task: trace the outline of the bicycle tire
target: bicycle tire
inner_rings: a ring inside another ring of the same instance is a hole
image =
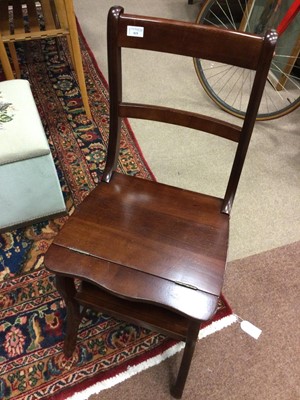
[[[287,35],[291,34],[291,28],[295,33],[295,27],[297,27],[296,35],[299,35],[300,29],[300,14],[299,12],[290,27],[283,33],[276,48],[276,52],[273,58],[267,83],[263,95],[257,118],[259,120],[270,120],[286,115],[300,106],[300,67],[295,62],[296,58],[299,62],[298,54],[292,59],[293,67],[289,74],[283,74],[282,69],[282,60],[286,60],[286,55],[281,53],[282,47],[286,40]],[[243,109],[243,104],[247,104],[248,95],[254,73],[248,70],[223,64],[213,63],[199,59],[194,59],[194,64],[197,75],[201,84],[208,95],[214,102],[224,110],[242,119],[245,114],[245,106]],[[260,17],[259,23],[251,24],[245,16],[249,12],[246,8],[249,3],[247,0],[207,0],[201,8],[196,20],[197,24],[212,25],[226,29],[241,30],[251,33],[263,34],[266,29],[273,28],[278,25],[278,18],[272,18],[268,20],[266,26],[264,26],[263,13],[257,14],[260,10],[254,12]],[[283,86],[281,79],[287,79]],[[279,73],[281,78],[276,79]],[[223,79],[223,84],[222,82],[219,78]],[[240,27],[243,23],[244,27]]]

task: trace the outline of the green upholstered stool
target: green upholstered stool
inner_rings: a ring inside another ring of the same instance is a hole
[[[28,81],[18,79],[0,82],[0,232],[6,231],[46,219],[50,219],[67,213],[55,167],[48,143]]]

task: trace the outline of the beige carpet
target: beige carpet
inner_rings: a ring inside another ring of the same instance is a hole
[[[299,317],[300,303],[299,291],[300,283],[300,242],[290,245],[229,263],[224,293],[237,314],[244,319],[251,321],[262,330],[261,336],[256,340],[244,333],[237,323],[202,340],[198,343],[183,398],[189,400],[300,400],[300,382],[299,343],[300,321]],[[164,400],[172,398],[169,393],[169,385],[174,379],[180,360],[181,353],[178,354],[162,363],[139,374],[120,384],[97,395],[90,396],[88,400],[113,400],[117,399],[128,400],[136,399],[151,400]]]
[[[298,294],[300,284],[299,271],[300,236],[300,149],[299,109],[288,116],[273,121],[257,123],[232,213],[229,263],[224,292],[234,311],[244,319],[248,319],[264,331],[257,341],[242,332],[238,323],[199,342],[184,399],[216,400],[249,399],[300,400],[299,325],[299,312],[300,306]],[[228,163],[233,155],[234,145],[228,142],[221,150],[216,139],[168,127],[162,136],[157,123],[145,124],[139,121],[130,121],[146,159],[158,180],[195,190],[204,187],[207,192],[222,195],[224,188],[223,179],[228,175]],[[132,56],[124,52],[124,62],[128,67],[125,76],[124,95],[132,101],[139,95],[146,101],[166,102],[172,106],[184,107],[191,110],[198,110],[201,105],[213,115],[238,123],[236,119],[218,109],[207,97],[199,84],[191,61],[186,59],[180,60],[174,56],[162,57],[152,52]],[[158,366],[143,372],[123,383],[90,398],[90,400],[103,399],[169,399],[169,384],[179,360],[179,354]],[[107,77],[106,52],[106,17],[108,10],[115,2],[107,0],[74,0],[75,8],[81,27],[103,73]],[[189,6],[185,0],[124,0],[120,3],[126,12],[193,21],[200,7],[199,3]]]

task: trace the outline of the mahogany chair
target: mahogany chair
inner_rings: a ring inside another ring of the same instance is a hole
[[[127,321],[132,321],[186,343],[177,379],[171,390],[173,397],[181,398],[194,350],[201,322],[211,319],[215,313],[223,283],[229,235],[229,216],[243,165],[277,38],[276,32],[270,32],[263,38],[243,33],[228,31],[184,22],[126,14],[122,7],[112,7],[108,16],[108,51],[110,102],[110,133],[106,166],[100,183],[82,203],[68,221],[46,254],[45,266],[56,275],[57,287],[65,301],[67,308],[67,326],[63,352],[70,357],[75,349],[78,327],[85,308],[91,307]],[[156,51],[201,58],[232,64],[257,71],[250,98],[248,110],[242,128],[208,116],[159,106],[125,103],[122,99],[121,47]],[[116,172],[120,141],[120,124],[123,117],[147,119],[180,125],[209,133],[238,143],[232,169],[224,198],[218,198],[123,174]],[[74,283],[75,277],[81,281],[79,288]]]
[[[14,79],[14,75],[5,46],[7,45],[15,71],[16,77],[20,79],[20,69],[14,43],[20,42],[50,38],[58,38],[62,36],[67,38],[68,45],[81,92],[84,107],[88,117],[92,117],[88,101],[88,97],[83,69],[74,9],[72,0],[0,0],[0,59],[6,79]]]

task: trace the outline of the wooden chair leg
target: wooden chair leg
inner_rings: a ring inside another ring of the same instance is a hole
[[[74,279],[62,276],[56,275],[56,287],[58,291],[64,300],[66,304],[67,311],[66,332],[64,343],[64,353],[67,357],[71,357],[75,349],[76,345],[78,330],[80,322],[82,318],[79,304],[75,301],[74,297],[76,293],[76,287],[75,289]]]
[[[10,64],[9,58],[8,58],[4,43],[0,39],[0,59],[5,76],[7,80],[10,80],[14,79],[14,75]]]
[[[77,30],[75,17],[73,4],[72,0],[64,0],[68,22],[70,36],[70,40],[72,49],[72,58],[74,61],[74,68],[76,72],[83,102],[86,113],[89,118],[92,118],[89,104],[88,100],[88,96],[86,86],[84,73],[82,64],[82,60]]]
[[[66,37],[68,46],[71,57],[72,64],[74,69],[77,75],[77,71],[76,70],[74,56],[72,46],[71,40],[69,35],[67,36]]]
[[[190,325],[188,332],[186,343],[183,354],[175,385],[171,389],[171,395],[177,399],[181,399],[192,360],[198,336],[199,330],[199,322],[193,321]]]
[[[8,45],[9,50],[14,67],[16,78],[20,79],[21,75],[18,59],[16,50],[15,46],[13,42],[9,42]]]

